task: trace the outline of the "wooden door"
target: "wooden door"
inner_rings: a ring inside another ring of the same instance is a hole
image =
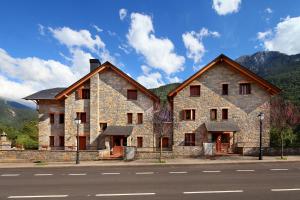
[[[218,134],[216,138],[216,152],[221,152],[222,143],[221,138],[222,140],[222,134]]]
[[[164,148],[168,148],[169,146],[169,138],[165,137],[163,137],[162,140],[162,147]]]
[[[86,150],[86,136],[79,136],[79,149],[82,150]]]

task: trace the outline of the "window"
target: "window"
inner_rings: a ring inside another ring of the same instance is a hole
[[[137,116],[138,119],[137,124],[142,124],[143,122],[143,113],[138,113]]]
[[[53,124],[54,124],[54,118],[55,120],[54,115],[52,112],[50,115],[50,123]]]
[[[240,86],[240,92],[239,90],[240,95],[244,95],[251,94],[251,84],[249,83],[241,83]]]
[[[217,109],[211,109],[210,112],[210,119],[213,120],[217,120]]]
[[[228,95],[228,84],[222,84],[222,95]]]
[[[137,146],[138,148],[142,148],[143,146],[143,137],[137,137]]]
[[[54,136],[49,136],[49,145],[50,147],[54,147]]]
[[[185,146],[195,146],[195,133],[186,133],[185,136]]]
[[[82,94],[82,99],[90,99],[90,89],[82,89],[82,93],[81,96]]]
[[[87,121],[86,117],[86,113],[84,112],[78,112],[76,113],[77,115],[77,119],[80,119],[81,121],[81,123],[86,123]]]
[[[127,122],[128,124],[132,124],[133,118],[133,114],[131,113],[127,113]]]
[[[60,114],[59,115],[59,123],[62,124],[64,123],[64,114],[62,113]]]
[[[100,123],[100,128],[103,132],[107,127],[107,123]]]
[[[182,119],[185,120],[195,120],[195,109],[190,109],[186,110],[183,110],[182,113],[183,114]]]
[[[222,109],[222,118],[223,120],[227,120],[228,118],[228,109]]]
[[[59,145],[60,147],[64,147],[64,136],[59,136]]]
[[[133,89],[128,89],[127,92],[127,99],[130,100],[137,100],[137,90]]]
[[[190,86],[190,96],[200,96],[200,85],[192,85],[194,86]]]

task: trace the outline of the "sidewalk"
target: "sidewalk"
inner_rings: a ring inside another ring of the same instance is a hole
[[[195,165],[200,164],[198,165],[209,164],[231,164],[254,163],[259,163],[282,162],[300,162],[300,156],[287,156],[285,160],[281,160],[279,156],[264,156],[262,161],[255,157],[245,156],[241,156],[234,159],[230,158],[222,157],[215,159],[193,158],[184,158],[168,159],[164,159],[164,163],[159,163],[158,159],[150,159],[130,161],[81,161],[79,165],[76,165],[75,162],[60,162],[38,163],[11,163],[13,162],[7,163],[0,163],[0,168],[28,168],[43,167],[41,168],[50,167],[71,167],[94,166],[134,166],[169,165]]]

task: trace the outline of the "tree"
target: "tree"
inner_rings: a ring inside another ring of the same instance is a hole
[[[154,113],[153,118],[154,130],[157,135],[158,133],[158,136],[160,144],[160,152],[159,161],[162,162],[162,143],[163,137],[164,137],[172,132],[173,128],[176,127],[177,123],[175,119],[172,111],[170,105],[166,102],[167,103],[160,104],[156,104],[154,107]]]
[[[273,127],[277,129],[277,131],[273,129],[273,135],[277,133],[277,134],[280,138],[281,150],[281,158],[283,158],[283,155],[284,141],[287,140],[291,141],[295,138],[291,137],[291,131],[300,121],[300,117],[298,108],[292,103],[289,101],[283,99],[282,97],[278,96],[279,97],[274,97],[271,101],[271,123]]]

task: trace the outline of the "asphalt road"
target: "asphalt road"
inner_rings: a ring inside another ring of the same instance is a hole
[[[40,168],[0,169],[0,199],[57,199],[92,200],[96,199],[127,200],[144,199],[142,200],[168,199],[172,200],[183,199],[199,199],[204,200],[208,199],[219,200],[291,200],[300,200],[300,162],[290,162],[288,163],[269,163],[247,164],[226,164],[204,165],[148,166],[120,167],[74,167]]]

